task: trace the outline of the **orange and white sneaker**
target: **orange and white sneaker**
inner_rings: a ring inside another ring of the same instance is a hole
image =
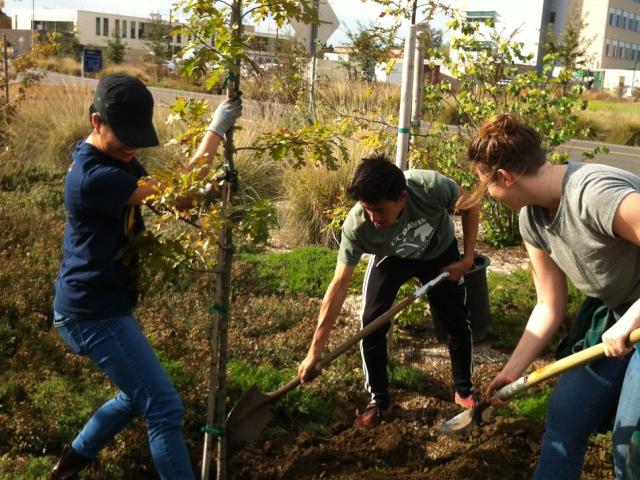
[[[454,402],[459,405],[466,409],[471,410],[475,409],[479,403],[479,399],[477,395],[473,392],[467,396],[463,397],[456,391],[454,398]]]
[[[391,415],[392,409],[391,405],[384,409],[381,408],[373,401],[368,404],[363,413],[357,416],[354,421],[354,426],[358,426],[370,429],[379,424],[384,420],[387,420]]]

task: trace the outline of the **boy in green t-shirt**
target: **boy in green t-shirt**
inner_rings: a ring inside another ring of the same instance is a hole
[[[464,256],[460,256],[449,212],[453,210],[460,199],[469,194],[452,180],[436,172],[427,170],[411,170],[403,172],[383,155],[375,155],[362,161],[348,190],[349,197],[359,202],[350,211],[344,223],[336,269],[321,306],[318,322],[307,356],[299,366],[298,371],[302,383],[313,378],[315,366],[328,341],[329,335],[345,299],[355,266],[363,253],[371,253],[363,284],[363,308],[361,320],[364,327],[391,307],[401,286],[415,276],[424,284],[445,270],[450,273],[450,278],[427,293],[431,307],[443,321],[450,338],[449,345],[455,388],[455,403],[471,409],[476,403],[471,380],[472,366],[472,340],[463,274],[472,267],[478,226],[479,206],[475,205],[461,212],[464,238]],[[388,324],[364,339],[361,343],[366,388],[373,398],[363,413],[356,418],[354,425],[372,427],[392,412],[388,388],[386,334],[389,328]]]

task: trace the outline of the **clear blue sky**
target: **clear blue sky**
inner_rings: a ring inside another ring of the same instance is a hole
[[[108,13],[146,17],[152,12],[158,12],[164,16],[168,16],[173,2],[172,0],[138,0],[134,1],[128,0],[35,0],[35,8],[78,9]],[[341,27],[333,34],[328,43],[335,45],[346,43],[345,31],[356,28],[358,22],[365,24],[379,20],[383,23],[388,23],[387,19],[378,19],[383,8],[371,1],[363,2],[356,0],[328,0],[341,23]],[[32,9],[32,0],[5,0],[5,11],[10,13],[12,9]]]

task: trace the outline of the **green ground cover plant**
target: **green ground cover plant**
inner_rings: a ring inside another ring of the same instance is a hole
[[[508,349],[514,348],[518,341],[530,314],[536,302],[536,296],[532,276],[529,270],[519,269],[507,275],[489,272],[487,276],[489,291],[492,320],[492,332],[496,339],[497,344]],[[569,283],[569,294],[567,314],[567,320],[556,336],[556,341],[568,330],[568,326],[577,313],[585,296]],[[551,342],[553,346],[556,342]]]
[[[314,245],[299,247],[287,252],[278,253],[244,254],[239,255],[236,261],[240,273],[234,280],[234,287],[236,291],[262,295],[303,294],[310,297],[322,298],[333,275],[337,258],[337,251],[326,247]],[[351,293],[359,293],[362,287],[362,280],[366,266],[365,261],[361,261],[356,268],[350,288]]]

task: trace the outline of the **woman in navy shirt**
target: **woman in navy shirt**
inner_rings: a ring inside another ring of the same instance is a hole
[[[115,397],[99,408],[64,453],[53,470],[53,479],[77,479],[80,471],[97,456],[100,449],[137,416],[145,417],[153,461],[161,478],[174,480],[194,478],[182,433],[183,406],[176,391],[132,314],[138,297],[133,264],[124,262],[118,254],[134,235],[143,230],[140,206],[148,196],[162,190],[162,185],[147,176],[145,169],[135,158],[136,149],[159,145],[153,122],[153,99],[148,89],[136,78],[120,74],[105,76],[98,84],[90,111],[92,133],[76,147],[65,183],[65,206],[67,217],[63,245],[63,257],[56,285],[54,304],[54,325],[74,353],[88,356],[120,390]],[[202,142],[187,169],[201,166],[201,176],[208,172],[222,137],[241,114],[241,102],[239,96],[224,101],[217,109]]]

